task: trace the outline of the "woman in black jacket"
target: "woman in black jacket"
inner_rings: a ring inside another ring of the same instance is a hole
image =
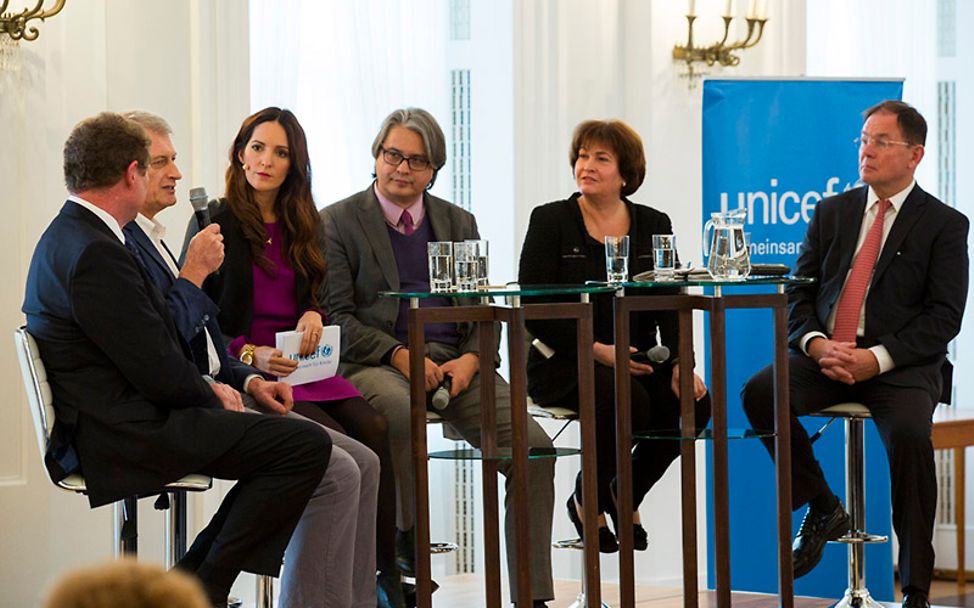
[[[519,284],[581,284],[588,280],[606,281],[604,237],[615,235],[630,235],[629,271],[631,275],[653,268],[652,235],[673,233],[668,215],[625,198],[639,188],[646,173],[642,141],[632,128],[620,121],[585,121],[576,127],[569,156],[579,191],[567,199],[539,206],[533,211],[520,258]],[[617,551],[617,539],[607,527],[604,514],[616,515],[614,494],[616,469],[613,322],[612,295],[593,296],[596,422],[599,541],[601,552]],[[528,358],[528,391],[534,402],[578,409],[576,346],[574,321],[528,321],[528,331],[552,351],[532,348]],[[679,365],[674,359],[657,364],[632,360],[629,364],[632,400],[632,426],[634,433],[679,428]],[[649,541],[638,516],[638,505],[680,452],[680,441],[637,439],[633,450],[634,542],[637,550],[645,550]],[[678,323],[674,312],[645,312],[632,315],[630,352],[643,352],[660,343],[677,353]],[[703,428],[709,421],[710,399],[703,381],[694,374],[694,396],[696,400],[696,428]],[[574,493],[567,503],[568,514],[581,537],[581,476],[579,472]],[[669,293],[673,291],[655,290],[651,293]]]

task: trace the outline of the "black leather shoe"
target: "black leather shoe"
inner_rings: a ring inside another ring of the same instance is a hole
[[[850,530],[850,517],[845,511],[841,503],[837,501],[834,509],[830,512],[821,514],[816,512],[809,506],[793,544],[793,560],[794,578],[799,578],[811,571],[820,561],[826,543],[830,540],[835,540]]]
[[[599,549],[601,553],[613,553],[618,551],[618,544],[617,540],[608,527],[602,526],[598,530]],[[566,507],[569,518],[576,530],[579,538],[583,538],[583,524],[577,513],[574,495],[569,497]]]
[[[417,604],[417,590],[414,582],[408,582],[404,581],[402,584],[403,593],[405,602],[407,608],[416,608]],[[439,589],[439,585],[435,580],[431,580],[431,588],[433,594]]]
[[[396,564],[403,576],[416,577],[415,560],[415,528],[410,528],[408,531],[396,530]]]
[[[384,571],[380,571],[377,576],[377,608],[406,608],[406,603],[403,590],[402,576],[398,570],[388,572]]]
[[[633,523],[633,531],[634,549],[637,551],[645,551],[648,547],[648,533],[640,523]]]
[[[902,608],[930,608],[930,605],[927,594],[921,591],[914,592],[909,592],[903,597]]]

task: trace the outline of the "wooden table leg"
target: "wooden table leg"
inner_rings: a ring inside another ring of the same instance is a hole
[[[498,463],[494,457],[497,452],[496,425],[496,410],[493,356],[481,356],[480,363],[481,452],[482,456],[481,467],[482,471],[484,550],[485,592],[486,605],[490,608],[500,608],[502,600],[500,566],[500,532],[498,498]],[[494,353],[497,349],[493,322],[480,322],[478,326],[479,346],[479,353]]]
[[[586,307],[585,314],[577,320],[578,365],[579,417],[582,453],[582,481],[583,505],[597,505],[597,463],[595,427],[596,423],[594,399],[594,363],[592,349],[582,346],[594,343],[591,307]],[[586,599],[586,608],[600,608],[601,604],[600,571],[597,516],[595,509],[587,508],[582,512],[583,520],[584,569],[583,574]]]
[[[696,452],[695,404],[693,398],[693,351],[692,310],[682,308],[678,313],[680,334],[679,339],[679,357],[681,362],[691,362],[691,365],[683,365],[680,369],[679,383],[681,391],[681,457],[681,498],[683,581],[683,591],[684,607],[689,608],[698,606],[699,598],[697,561],[698,557],[697,537]]]
[[[530,606],[532,602],[532,591],[530,539],[530,516],[528,500],[529,485],[528,472],[527,412],[526,403],[526,379],[525,374],[511,372],[510,377],[512,444],[512,469],[510,473],[513,477],[515,529],[515,547],[508,547],[508,551],[515,550],[518,557],[517,566],[517,606]],[[508,324],[508,338],[510,369],[515,370],[525,369],[524,309],[520,306],[513,306],[510,310],[510,318]]]
[[[419,316],[418,302],[411,302],[408,320],[408,334],[410,375],[411,427],[415,482],[415,549],[417,608],[432,608],[432,598],[430,554],[429,508],[428,485],[428,455],[426,431],[426,395],[423,380],[425,372],[425,339],[423,323]]]
[[[954,463],[955,473],[954,477],[955,509],[957,565],[957,583],[960,590],[965,589],[966,581],[965,544],[966,540],[965,519],[965,464],[965,447],[956,447],[954,451]]]
[[[631,390],[628,369],[630,334],[630,311],[627,300],[619,294],[614,298],[615,316],[615,346],[616,434],[617,521],[620,529],[616,531],[620,547],[619,556],[620,603],[623,608],[634,608],[634,569],[632,512],[633,508],[631,447],[632,441],[631,416]]]
[[[787,310],[783,305],[773,310],[775,333],[774,386],[775,404],[775,464],[777,487],[777,520],[779,567],[779,587],[780,605],[784,608],[794,608],[793,571],[791,548],[791,527],[792,507],[791,458],[789,381],[787,335]]]
[[[711,396],[712,402],[713,456],[714,546],[717,602],[719,608],[730,608],[731,600],[729,518],[729,495],[726,390],[726,360],[725,315],[722,298],[714,298],[711,314]]]

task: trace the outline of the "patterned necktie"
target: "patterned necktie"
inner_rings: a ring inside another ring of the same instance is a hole
[[[407,236],[412,235],[415,230],[413,219],[408,211],[409,210],[404,210],[401,216],[401,222],[403,226],[403,233]]]
[[[891,206],[890,200],[881,200],[877,202],[878,210],[855,260],[838,303],[836,313],[832,339],[841,342],[855,342],[861,308],[875,265],[881,247],[885,214]]]

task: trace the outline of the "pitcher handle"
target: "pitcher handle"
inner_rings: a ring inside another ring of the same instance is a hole
[[[706,257],[709,255],[709,245],[710,241],[708,238],[708,232],[714,228],[714,223],[712,219],[706,221],[704,228],[703,235],[703,256]]]

